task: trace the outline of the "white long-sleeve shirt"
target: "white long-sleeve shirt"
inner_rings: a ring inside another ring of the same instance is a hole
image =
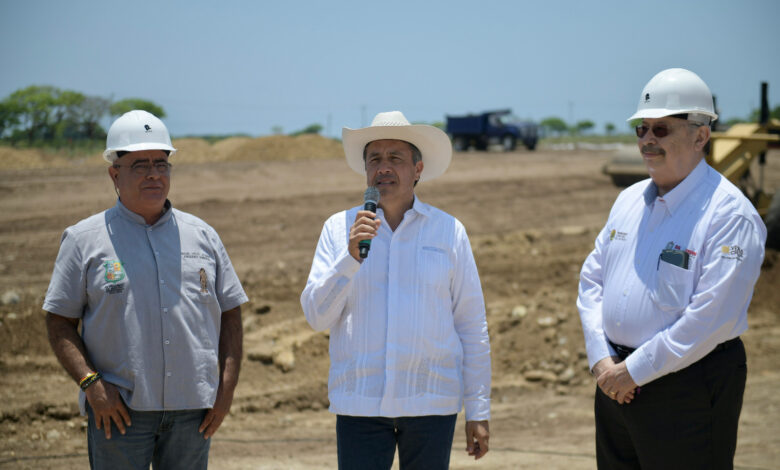
[[[455,414],[465,403],[466,420],[487,420],[490,416],[491,363],[485,308],[479,277],[466,231],[457,219],[416,199],[395,231],[391,231],[381,208],[376,213],[382,222],[366,259],[361,264],[348,253],[349,231],[361,206],[332,215],[324,225],[301,302],[307,320],[316,331],[330,329],[330,358],[329,389],[330,411],[342,415],[390,417]]]
[[[662,197],[657,195],[657,187],[648,179],[629,187],[618,196],[607,221],[581,271],[578,302],[590,367],[607,356],[616,355],[607,341],[637,349],[626,360],[627,371],[639,386],[688,366],[710,353],[718,344],[738,336],[747,329],[747,311],[764,256],[766,229],[754,207],[734,185],[703,161],[681,183]],[[689,266],[685,269],[660,260],[661,251],[669,246],[689,253]]]

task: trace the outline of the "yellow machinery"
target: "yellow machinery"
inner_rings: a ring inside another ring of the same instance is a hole
[[[780,187],[774,194],[764,189],[764,167],[766,163],[766,153],[769,148],[780,148],[780,119],[769,119],[769,109],[767,97],[767,84],[762,82],[761,99],[761,108],[759,122],[734,124],[726,132],[712,132],[712,148],[706,159],[709,164],[742,190],[745,195],[751,200],[764,220],[768,229],[767,246],[780,250]],[[624,186],[648,177],[647,171],[637,149],[628,152],[622,151],[604,167],[604,173],[610,175],[614,183],[619,186]],[[754,175],[751,170],[754,162],[757,162],[758,175]]]
[[[766,152],[768,148],[775,147],[780,148],[780,120],[773,119],[764,124],[756,123],[742,123],[733,125],[725,132],[712,132],[712,149],[706,160],[709,164],[729,179],[732,183],[741,188],[748,198],[753,202],[761,216],[766,218],[773,197],[772,193],[764,191],[763,170],[766,159]],[[758,181],[755,181],[755,176],[750,173],[750,166],[758,158],[759,170]]]

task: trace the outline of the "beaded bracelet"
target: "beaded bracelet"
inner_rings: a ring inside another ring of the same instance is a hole
[[[89,374],[80,380],[79,386],[83,392],[91,385],[101,378],[103,376],[98,372],[94,372]]]

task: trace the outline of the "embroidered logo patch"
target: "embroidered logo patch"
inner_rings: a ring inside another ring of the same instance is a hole
[[[121,262],[117,260],[110,260],[103,263],[105,271],[104,277],[106,281],[112,283],[116,283],[124,280],[126,276]]]
[[[125,285],[123,284],[109,284],[104,287],[106,294],[121,294],[124,290]]]
[[[199,272],[201,289],[200,292],[203,293],[208,293],[207,286],[207,276],[206,272],[204,268],[200,268]]]

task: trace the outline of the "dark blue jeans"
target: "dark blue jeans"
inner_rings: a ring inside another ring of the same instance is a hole
[[[191,470],[207,468],[210,439],[204,439],[198,428],[206,414],[207,410],[159,411],[144,412],[128,409],[132,425],[126,427],[126,434],[122,435],[112,421],[111,440],[106,439],[104,429],[96,430],[93,412],[87,403],[88,421],[88,429],[87,436],[90,467],[96,469],[148,470],[151,463],[154,469],[172,469]]]
[[[361,417],[337,415],[337,437],[338,465],[340,470],[388,470],[392,467],[396,444],[398,448],[400,469],[405,470],[423,469],[427,470],[448,469],[457,414],[443,416],[435,415],[428,416],[391,418],[379,417]]]

